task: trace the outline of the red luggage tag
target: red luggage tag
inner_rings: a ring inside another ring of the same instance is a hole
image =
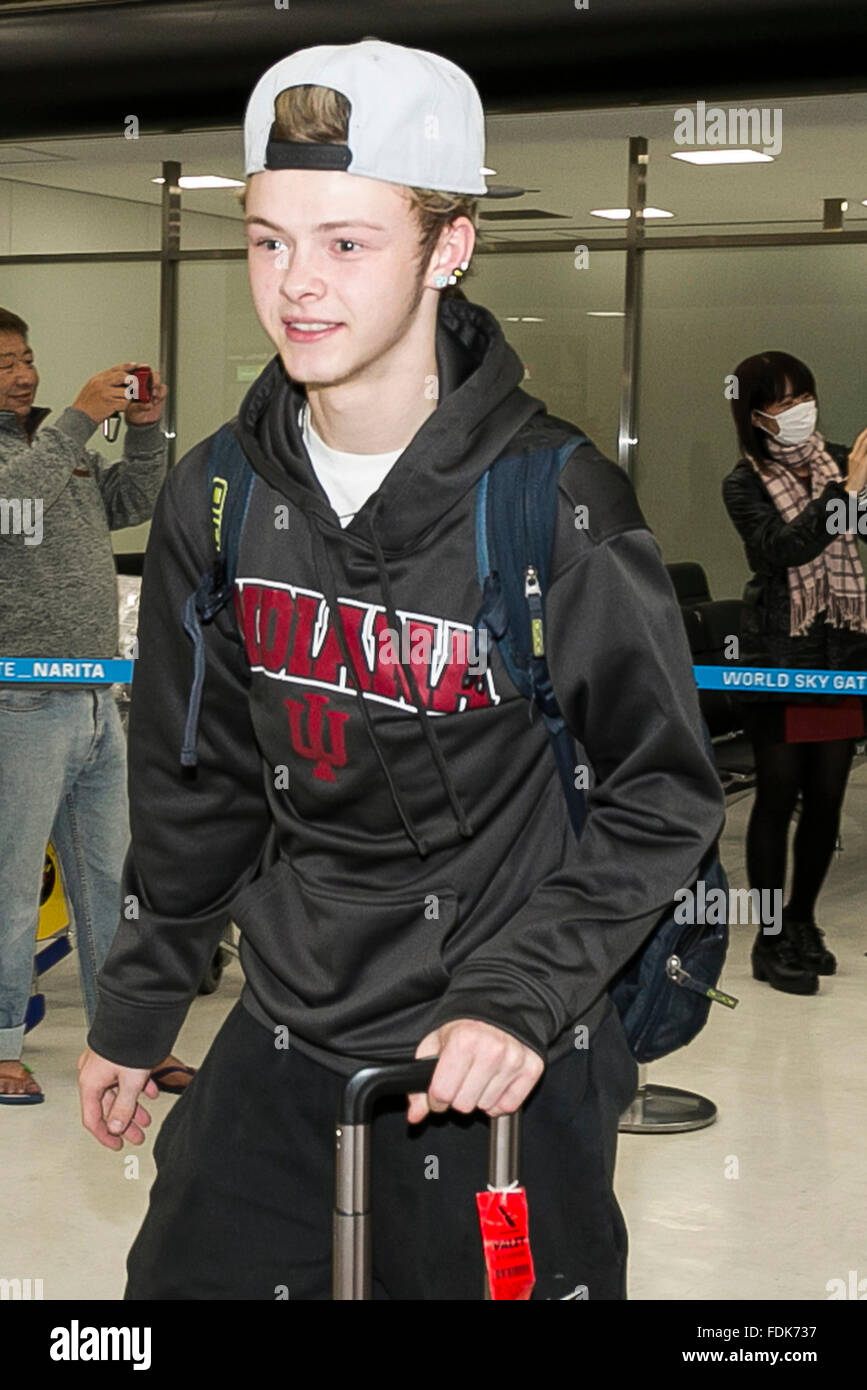
[[[529,1300],[535,1281],[535,1276],[528,1232],[528,1209],[525,1189],[514,1184],[506,1189],[489,1189],[476,1195],[491,1300]]]

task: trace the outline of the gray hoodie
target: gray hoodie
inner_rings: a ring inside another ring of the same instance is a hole
[[[122,461],[111,467],[86,445],[97,426],[86,413],[70,406],[53,425],[39,429],[49,410],[33,409],[23,431],[14,412],[0,412],[0,657],[111,658],[117,656],[118,634],[117,584],[109,532],[149,520],[166,473],[166,440],[159,424],[127,427]]]

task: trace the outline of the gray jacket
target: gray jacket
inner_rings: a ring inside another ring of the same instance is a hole
[[[38,428],[50,411],[33,408],[23,431],[14,412],[0,412],[0,657],[113,658],[118,654],[118,607],[116,575],[109,532],[143,523],[150,518],[166,472],[166,439],[159,424],[127,427],[123,459],[112,467],[86,445],[98,426],[83,412],[72,407],[65,409],[54,425]]]

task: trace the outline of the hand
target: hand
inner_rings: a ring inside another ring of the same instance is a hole
[[[127,424],[142,425],[153,423],[159,420],[162,415],[164,403],[168,393],[168,388],[162,382],[157,369],[152,369],[153,382],[150,403],[143,403],[132,400],[127,403],[125,413]]]
[[[137,1102],[140,1091],[153,1100],[159,1093],[156,1083],[149,1080],[150,1070],[124,1067],[109,1061],[87,1048],[78,1059],[79,1089],[83,1126],[105,1147],[115,1150],[122,1149],[125,1137],[133,1145],[140,1145],[145,1139],[144,1129],[151,1123],[150,1113]],[[119,1127],[113,1132],[116,1121]]]
[[[431,1111],[438,1113],[451,1107],[465,1114],[479,1108],[494,1117],[518,1110],[545,1070],[543,1060],[537,1053],[503,1030],[482,1021],[461,1019],[448,1022],[424,1038],[415,1052],[416,1059],[440,1055],[428,1092],[411,1095],[408,1116],[409,1123],[418,1123]]]
[[[848,473],[844,483],[845,488],[850,491],[859,492],[867,485],[867,428],[858,435],[848,458]]]
[[[72,406],[84,412],[98,425],[115,412],[124,412],[129,404],[126,392],[128,374],[131,367],[138,365],[134,362],[127,362],[108,369],[91,378],[81,389]]]

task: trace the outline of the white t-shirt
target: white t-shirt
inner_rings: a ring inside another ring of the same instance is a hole
[[[309,405],[305,405],[298,414],[303,439],[315,473],[343,527],[347,526],[366,501],[380,486],[403,449],[369,455],[339,451],[328,446],[312,428]]]

